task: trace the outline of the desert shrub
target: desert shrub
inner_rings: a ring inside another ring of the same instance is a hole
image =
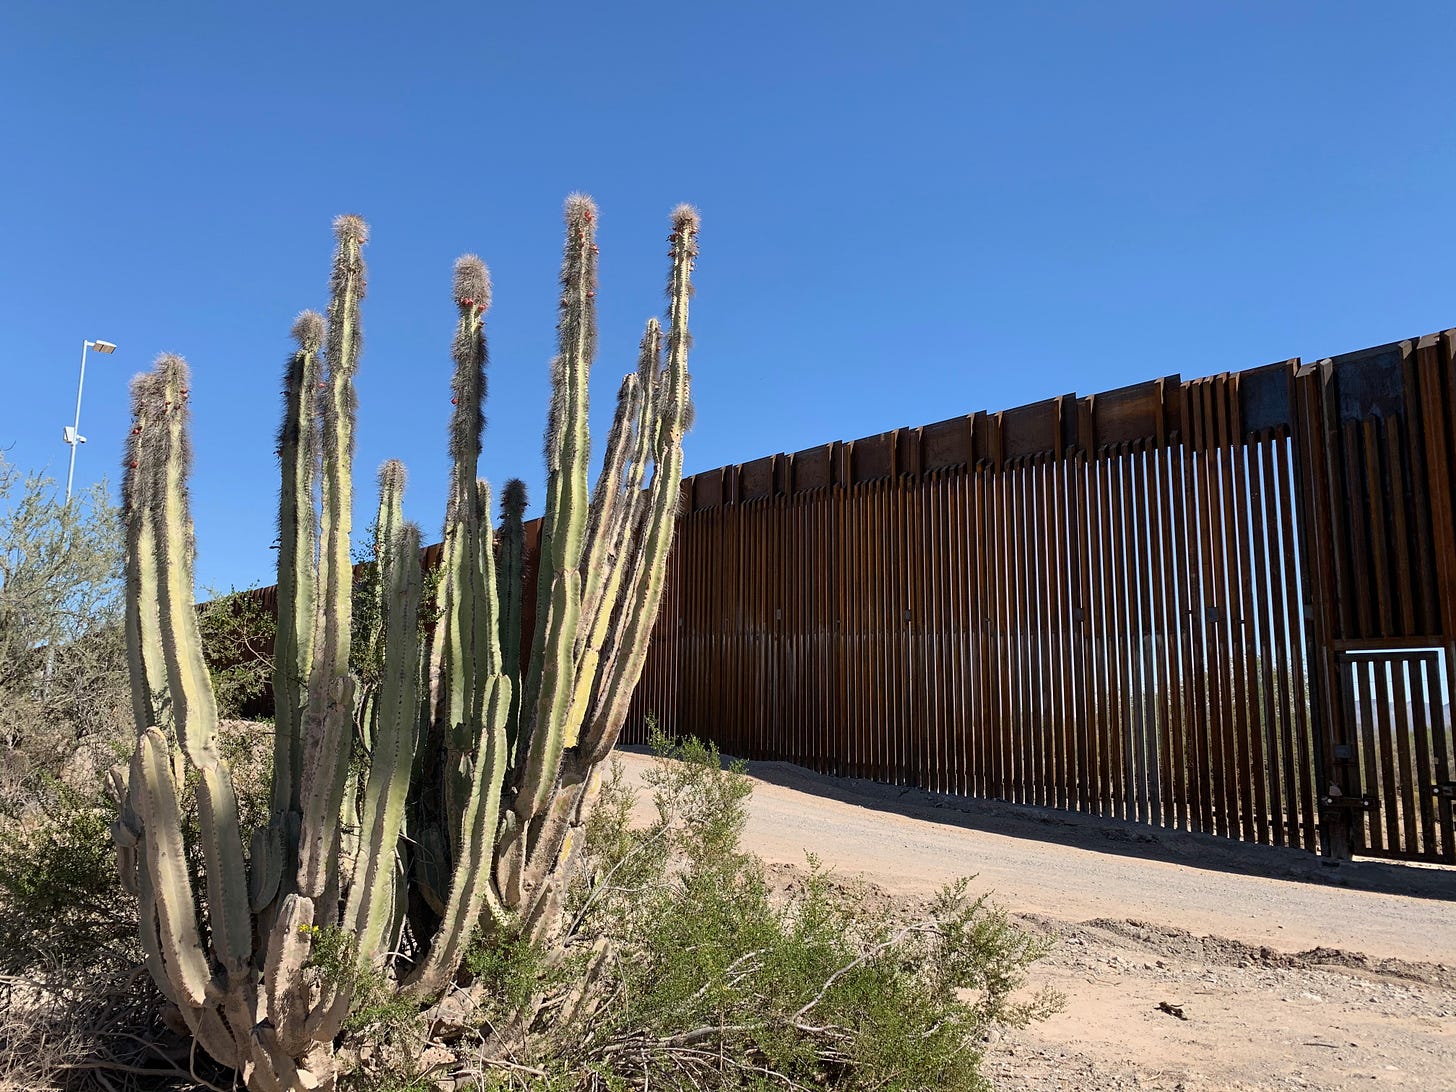
[[[111,745],[130,710],[121,627],[121,547],[118,516],[103,484],[76,495],[68,506],[57,484],[42,474],[23,473],[0,456],[0,814],[13,821],[31,812],[47,796],[44,780],[63,777],[74,786],[95,784],[96,763],[110,764]]]
[[[54,782],[45,819],[0,826],[0,965],[7,974],[24,973],[38,966],[84,968],[123,966],[137,958],[135,902],[121,889],[109,827],[116,807],[102,796],[86,796],[60,782]]]
[[[34,779],[45,800],[22,819],[0,824],[0,984],[0,1088],[72,1087],[76,1076],[128,1035],[140,1032],[153,1039],[155,992],[148,982],[133,973],[141,958],[137,937],[135,900],[121,888],[109,828],[116,807],[100,793],[83,793],[53,775]],[[125,1044],[130,1062],[135,1062],[136,1044]]]
[[[61,775],[66,767],[60,764],[35,776],[34,806],[22,821],[0,823],[0,973],[22,974],[39,968],[69,969],[83,975],[104,970],[132,969],[139,961],[136,900],[121,885],[111,827],[118,814],[117,804],[98,776],[78,788]],[[234,769],[241,822],[249,827],[266,821],[270,735],[264,727],[245,722],[224,722],[220,744]],[[183,825],[189,836],[197,833],[197,804],[191,792],[184,799]],[[194,860],[193,885],[196,892],[206,889],[200,860]],[[108,762],[95,762],[104,771],[119,758],[114,749]]]
[[[96,774],[88,784],[72,777],[74,762],[54,761],[49,769],[39,769],[31,779],[32,805],[21,819],[0,823],[0,1088],[108,1088],[89,1082],[93,1073],[148,1077],[146,1087],[201,1088],[192,1073],[219,1075],[218,1066],[192,1058],[187,1041],[157,1018],[163,1002],[149,976],[140,972],[142,954],[137,935],[137,900],[122,887],[110,828],[118,809]],[[266,822],[271,735],[266,726],[231,721],[223,725],[221,742],[236,774],[243,823]],[[183,822],[190,839],[197,836],[196,801],[189,792]],[[206,890],[199,856],[191,855],[194,892]],[[117,759],[116,750],[99,749],[93,765],[104,771]]]
[[[226,594],[214,596],[198,608],[203,654],[208,666],[220,717],[237,718],[258,712],[263,706],[271,684],[273,644],[276,627],[274,616],[253,593],[234,589]]]
[[[572,919],[578,945],[593,944],[611,957],[597,962],[587,1004],[575,1003],[584,986],[579,973],[560,986],[568,1000],[544,1009],[565,1022],[544,1022],[523,1055],[538,1073],[496,1073],[496,1081],[541,1087],[832,1087],[848,1089],[979,1089],[980,1043],[993,1024],[1020,1025],[1055,1010],[1060,1000],[1048,992],[1017,1000],[1028,966],[1046,951],[1046,942],[1017,928],[984,898],[972,898],[967,880],[946,887],[927,905],[894,921],[866,910],[860,887],[840,882],[811,858],[806,881],[789,897],[776,897],[760,860],[740,847],[751,787],[738,763],[724,767],[712,746],[657,737],[653,744],[660,760],[646,776],[657,816],[644,827],[631,825],[636,795],[617,764],[606,781],[588,829],[582,879],[574,891]],[[529,956],[504,962],[529,984],[533,968]]]

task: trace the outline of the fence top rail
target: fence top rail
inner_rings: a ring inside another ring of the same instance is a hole
[[[1191,443],[1183,418],[1187,390],[1219,389],[1227,392],[1231,422],[1229,442],[1239,444],[1288,433],[1293,423],[1293,380],[1302,360],[1294,358],[1253,368],[1186,380],[1174,374],[1090,395],[1071,393],[1000,411],[980,411],[921,426],[901,428],[849,441],[835,441],[791,453],[779,453],[695,474],[683,480],[683,511],[749,502],[761,498],[947,469],[995,469],[1039,457],[1055,457]],[[1414,346],[1442,335],[1431,334],[1328,358],[1317,365],[1351,377],[1352,385],[1370,386],[1370,370],[1409,358]]]

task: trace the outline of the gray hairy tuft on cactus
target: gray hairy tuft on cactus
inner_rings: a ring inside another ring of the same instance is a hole
[[[484,309],[489,309],[491,293],[491,285],[489,272],[485,264],[477,255],[469,254],[457,259],[454,272],[454,295],[457,301],[466,300],[476,302]]]
[[[317,311],[305,310],[298,315],[292,328],[291,335],[302,351],[316,352],[322,344],[325,334],[325,320]]]
[[[167,355],[132,385],[133,428],[125,445],[122,487],[126,536],[126,634],[138,743],[128,771],[112,773],[123,805],[112,829],[124,883],[140,900],[139,936],[150,975],[200,1047],[258,1090],[331,1089],[340,1074],[334,1044],[356,1001],[353,984],[373,974],[425,1011],[448,989],[485,990],[460,968],[473,934],[569,948],[573,941],[560,907],[603,760],[619,735],[659,605],[681,481],[682,437],[690,410],[687,321],[699,219],[687,205],[672,212],[667,326],[648,320],[635,371],[621,381],[601,478],[589,490],[588,379],[596,348],[597,209],[588,196],[568,197],[551,399],[546,434],[547,491],[536,585],[526,588],[525,484],[512,478],[501,491],[498,533],[489,485],[479,477],[486,386],[489,271],[473,254],[456,262],[449,484],[442,564],[432,626],[421,626],[420,530],[404,518],[405,467],[392,459],[380,468],[370,631],[351,662],[353,450],[367,227],[357,216],[339,217],[326,316],[304,311],[292,327],[295,349],[284,364],[278,521],[278,618],[273,677],[277,717],[270,816],[245,847],[229,767],[218,746],[216,707],[203,658],[192,596],[192,525],[188,512],[187,366]],[[322,929],[341,929],[359,974],[327,976],[309,960]],[[206,891],[195,891],[183,826],[187,792],[194,792]],[[535,594],[534,632],[522,631],[525,595]]]
[[[378,475],[378,485],[382,497],[397,493],[402,494],[407,482],[407,470],[404,463],[396,459],[388,459],[381,465]]]
[[[367,224],[360,216],[353,214],[343,214],[335,218],[332,226],[336,239],[342,243],[345,239],[350,239],[361,245],[369,242],[369,229]]]

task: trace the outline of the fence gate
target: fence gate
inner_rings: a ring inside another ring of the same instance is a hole
[[[1312,635],[1318,648],[1315,700],[1322,710],[1323,822],[1336,857],[1356,853],[1456,863],[1452,826],[1453,759],[1448,673],[1456,659],[1456,522],[1453,518],[1453,469],[1456,465],[1456,347],[1449,331],[1326,360],[1300,370],[1298,377],[1303,510],[1310,537]]]
[[[1338,747],[1335,758],[1347,772],[1343,780],[1358,791],[1359,810],[1351,813],[1352,850],[1369,855],[1456,863],[1456,833],[1453,829],[1453,746],[1449,692],[1443,653],[1436,649],[1392,652],[1348,652],[1341,655],[1342,688],[1345,696],[1344,720],[1354,740]]]

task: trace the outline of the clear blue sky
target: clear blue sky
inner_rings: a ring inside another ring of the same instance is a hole
[[[334,214],[357,211],[371,222],[357,477],[367,487],[355,526],[367,524],[376,464],[399,455],[413,471],[408,513],[435,539],[445,494],[452,259],[477,250],[496,279],[485,473],[496,482],[520,474],[541,494],[540,450],[564,195],[582,189],[602,205],[601,343],[592,420],[599,441],[646,316],[661,309],[667,211],[687,199],[704,214],[693,329],[698,426],[688,440],[688,472],[1073,391],[1089,393],[1172,371],[1191,376],[1355,349],[1456,324],[1451,257],[1456,211],[1456,98],[1450,91],[1450,4],[1264,3],[739,3],[353,4],[7,3],[0,20],[0,445],[18,465],[66,473],[60,426],[70,421],[81,340],[101,337],[122,350],[89,366],[77,484],[117,477],[129,377],[166,349],[192,362],[199,583],[217,588],[272,582],[277,394],[293,315],[324,303]]]

